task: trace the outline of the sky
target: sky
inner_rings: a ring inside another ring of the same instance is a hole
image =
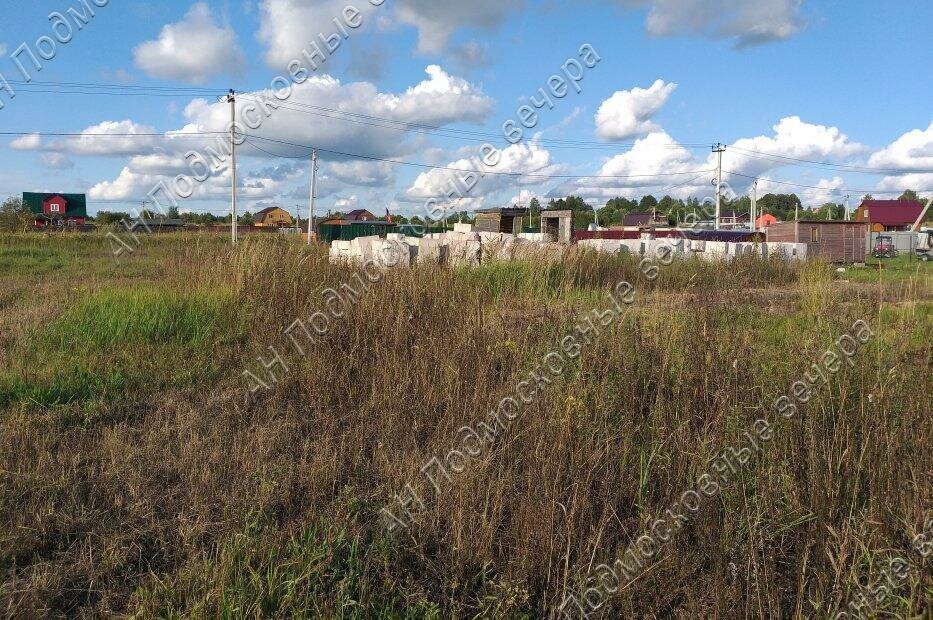
[[[708,196],[717,161],[710,145],[722,142],[724,179],[740,196],[757,180],[757,194],[796,192],[807,207],[851,197],[853,209],[864,194],[895,198],[906,188],[933,195],[933,88],[931,84],[933,3],[912,1],[818,0],[232,0],[222,1],[36,0],[1,9],[0,49],[0,197],[30,191],[87,193],[89,211],[133,211],[151,194],[165,207],[174,200],[182,211],[224,213],[230,209],[231,167],[221,148],[231,117],[225,94],[234,88],[241,144],[236,148],[239,211],[275,205],[307,215],[312,148],[319,149],[316,213],[364,207],[375,213],[423,214],[431,200],[455,210],[474,210],[575,194],[600,207],[613,196]],[[475,183],[460,181],[470,169],[485,172]],[[331,53],[324,41],[340,41]]]

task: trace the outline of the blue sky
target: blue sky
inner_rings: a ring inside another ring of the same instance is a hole
[[[241,208],[253,210],[272,204],[306,209],[310,145],[321,147],[320,210],[356,207],[416,214],[431,196],[443,200],[451,172],[418,166],[476,167],[469,159],[485,139],[504,149],[496,171],[455,204],[466,210],[576,192],[599,206],[609,197],[668,193],[682,197],[709,193],[710,143],[725,142],[726,179],[741,194],[759,177],[759,192],[796,192],[808,205],[839,200],[848,191],[855,203],[867,189],[879,196],[907,189],[933,190],[933,90],[928,79],[933,53],[929,40],[933,9],[929,3],[808,0],[589,0],[585,2],[502,0],[387,0],[379,7],[366,0],[115,1],[94,7],[95,16],[36,71],[28,59],[29,85],[10,56],[24,42],[38,54],[35,40],[53,34],[50,12],[85,11],[81,0],[40,0],[5,9],[0,32],[0,71],[17,95],[1,90],[0,145],[0,195],[34,191],[88,192],[90,210],[130,210],[158,183],[191,173],[184,156],[190,149],[202,153],[215,137],[101,136],[107,134],[222,131],[230,112],[218,99],[231,86],[249,98],[268,86],[317,34],[335,32],[332,21],[348,3],[362,10],[361,23],[309,79],[294,90],[240,149]],[[513,147],[502,138],[501,127],[587,42],[602,58],[581,80],[581,89],[539,110],[538,123]],[[183,210],[221,212],[228,210],[229,168],[224,163],[178,204]],[[42,132],[94,134],[83,138],[47,136]],[[445,131],[412,130],[412,126],[443,126]],[[61,86],[62,82],[120,87]]]

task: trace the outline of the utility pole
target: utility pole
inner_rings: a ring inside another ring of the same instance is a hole
[[[233,246],[237,245],[237,192],[236,187],[237,183],[236,162],[236,125],[235,91],[230,89],[228,97],[228,102],[230,103],[231,117],[230,137],[231,139],[231,237]]]
[[[752,188],[751,207],[750,211],[751,227],[750,227],[752,232],[757,232],[757,187],[758,181],[757,179],[753,181]]]
[[[718,142],[713,148],[713,152],[717,153],[718,157],[716,183],[715,222],[713,227],[717,230],[720,228],[721,220],[720,210],[721,206],[721,194],[722,172],[722,154],[725,150],[725,146]]]
[[[848,221],[850,220],[850,216],[849,205],[850,195],[846,193],[845,198],[845,220]]]
[[[310,193],[310,199],[308,225],[308,245],[310,245],[312,241],[314,210],[316,186],[316,173],[318,168],[317,163],[317,149],[313,149],[311,157],[311,170]]]

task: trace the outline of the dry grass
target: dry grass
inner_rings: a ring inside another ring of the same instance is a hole
[[[929,333],[933,324],[929,270],[897,283],[850,288],[833,281],[833,271],[750,261],[726,267],[692,263],[667,267],[658,283],[645,282],[632,262],[584,253],[539,269],[529,264],[488,266],[473,272],[423,268],[392,272],[303,356],[287,355],[290,372],[252,401],[240,373],[271,345],[286,351],[283,327],[324,307],[321,290],[349,281],[350,269],[328,264],[325,253],[275,239],[249,240],[234,255],[216,239],[157,237],[117,268],[99,239],[2,239],[11,263],[2,266],[6,326],[42,316],[47,330],[17,329],[3,339],[0,429],[0,613],[17,616],[137,614],[141,616],[544,617],[598,562],[611,562],[688,488],[715,454],[731,444],[857,319],[866,319],[877,336],[792,420],[777,419],[772,445],[675,537],[641,578],[609,601],[604,616],[825,617],[880,574],[879,563],[894,552],[912,561],[911,578],[878,608],[896,616],[920,615],[932,594],[927,569],[910,545],[932,503]],[[458,446],[458,428],[478,421],[574,327],[577,315],[606,305],[606,291],[623,276],[637,285],[639,301],[514,422],[508,433],[439,495],[426,494],[427,508],[411,529],[389,536],[378,513],[430,459]],[[34,283],[19,268],[50,255],[67,257]]]

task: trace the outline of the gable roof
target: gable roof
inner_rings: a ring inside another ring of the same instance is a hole
[[[348,220],[357,220],[361,218],[365,215],[369,216],[371,218],[375,219],[375,215],[369,211],[365,209],[355,209],[347,213],[345,217]]]
[[[656,220],[654,213],[649,211],[634,211],[625,215],[623,219],[623,226],[648,226],[655,223],[667,223],[667,217],[665,214],[658,212]]]
[[[924,208],[923,204],[917,201],[885,200],[866,200],[861,205],[857,216],[860,221],[865,221],[864,212],[868,209],[868,218],[871,222],[887,226],[896,226],[914,223],[920,215]]]
[[[255,213],[253,217],[265,215],[273,211],[278,210],[285,210],[280,207],[276,206],[271,206],[260,210]]]
[[[43,203],[50,198],[56,196],[60,196],[66,200],[66,210],[65,217],[78,217],[87,218],[86,197],[84,194],[75,194],[55,192],[51,193],[24,192],[22,196],[23,204],[28,207],[33,214],[39,215],[43,214]]]

